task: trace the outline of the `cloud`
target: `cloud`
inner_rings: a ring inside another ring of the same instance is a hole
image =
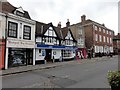
[[[24,10],[27,10],[30,14],[31,18],[35,20],[39,20],[41,22],[50,23],[48,22],[53,22],[54,25],[58,25],[56,24],[60,21],[62,22],[62,26],[65,26],[66,22],[69,17],[71,24],[80,22],[81,18],[81,15],[85,14],[87,17],[88,18],[99,23],[105,23],[106,26],[108,26],[108,28],[115,30],[116,34],[118,31],[118,22],[117,24],[118,19],[117,2],[120,0],[23,0],[8,0],[10,3],[17,7],[22,6]]]

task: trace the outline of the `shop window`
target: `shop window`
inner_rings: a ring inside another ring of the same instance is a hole
[[[31,27],[29,26],[24,25],[23,35],[23,39],[31,40]]]
[[[17,30],[18,24],[13,22],[10,22],[9,20],[8,25],[8,37],[18,38],[17,37]]]

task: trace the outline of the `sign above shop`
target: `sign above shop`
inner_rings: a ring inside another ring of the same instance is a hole
[[[7,47],[11,47],[24,48],[34,48],[35,44],[35,42],[34,41],[24,40],[10,39],[8,39],[7,42]]]

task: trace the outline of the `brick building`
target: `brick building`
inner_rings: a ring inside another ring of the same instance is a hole
[[[83,30],[84,28],[85,36],[85,44],[87,49],[91,50],[92,54],[93,54],[94,52],[97,57],[99,53],[102,53],[104,56],[106,53],[113,52],[113,41],[114,31],[108,28],[103,24],[100,24],[92,20],[88,19],[86,21],[86,16],[84,15],[82,16],[81,17],[81,23]]]
[[[72,25],[70,25],[70,28],[74,36],[77,41],[77,43],[76,47],[77,45],[76,56],[78,56],[78,58],[80,58],[79,55],[80,52],[81,56],[83,56],[83,58],[87,58],[87,55],[85,43],[85,33],[81,22],[77,23]]]
[[[113,39],[113,46],[114,54],[119,54],[120,52],[120,33],[117,34],[119,35],[115,35]]]

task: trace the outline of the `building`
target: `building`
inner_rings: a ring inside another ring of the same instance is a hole
[[[61,46],[65,47],[64,48],[63,50],[62,48],[62,56],[64,60],[66,59],[67,60],[74,59],[76,55],[76,46],[77,42],[74,36],[73,35],[72,31],[71,31],[69,19],[68,18],[66,25],[66,27],[62,28],[62,37],[63,37],[61,41]]]
[[[81,20],[82,28],[84,29],[85,33],[85,44],[87,49],[91,51],[93,57],[95,52],[95,56],[98,56],[99,53],[102,53],[104,56],[107,52],[108,53],[112,52],[113,54],[113,44],[112,39],[113,41],[114,31],[112,30],[107,28],[104,24],[100,24],[92,20],[88,19],[86,21],[86,17],[85,15],[81,16]]]
[[[56,62],[57,61],[60,59],[61,56],[64,60],[67,59],[71,59],[75,57],[74,53],[73,52],[73,37],[71,37],[71,34],[73,33],[69,32],[70,31],[66,28],[62,29],[61,27],[61,23],[59,23],[57,27],[56,27],[52,25],[54,24],[50,23],[47,24],[36,21],[36,64],[39,63],[43,63],[45,59],[48,62],[52,62],[53,56]],[[70,39],[68,39],[68,40],[65,38],[70,37]],[[71,40],[71,44],[70,42],[71,45],[68,44]],[[66,40],[69,42],[67,43],[66,44]]]
[[[5,0],[2,1],[4,2],[1,2],[0,7],[2,7],[2,9],[0,13],[0,19],[2,24],[3,24],[1,28],[2,28],[2,30],[0,29],[2,33],[2,38],[5,39],[5,60],[4,58],[5,64],[5,69],[9,68],[10,67],[25,65],[35,65],[35,21],[31,20],[31,19],[28,12],[24,10],[23,9],[22,7],[18,7],[18,8],[13,6],[8,2]]]
[[[113,41],[113,46],[114,54],[120,54],[120,33],[118,33],[118,34],[114,36]]]
[[[85,43],[85,33],[82,25],[80,21],[79,23],[78,23],[71,25],[70,26],[71,32],[72,30],[73,35],[77,41],[77,45],[75,46],[77,46],[76,55],[78,58],[78,59],[83,58],[87,58],[87,53]],[[80,55],[80,54],[83,56],[82,58]]]
[[[45,60],[47,60],[47,62],[51,62],[52,60],[53,55],[54,57],[54,59],[59,59],[61,55],[61,48],[63,47],[60,47],[60,41],[61,33],[57,30],[55,28],[52,23],[49,23],[47,24],[36,21],[36,36],[35,34],[36,38],[36,63],[40,63],[44,61]]]

